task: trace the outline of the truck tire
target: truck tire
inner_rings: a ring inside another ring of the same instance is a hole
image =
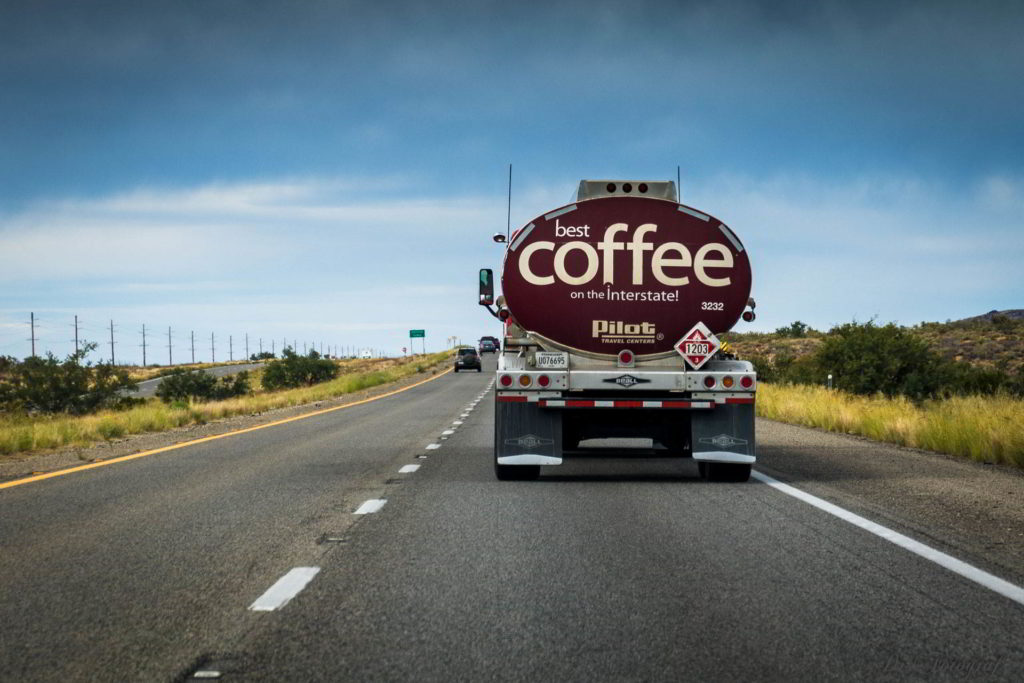
[[[477,370],[477,372],[482,372],[482,368],[478,367]]]
[[[497,479],[503,481],[526,481],[535,480],[539,477],[540,469],[540,465],[501,465],[495,462],[495,474]]]
[[[709,462],[699,462],[698,466],[701,477],[709,481],[716,482],[745,482],[749,480],[752,467],[748,464],[723,463]]]

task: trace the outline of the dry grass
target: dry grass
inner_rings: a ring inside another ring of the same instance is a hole
[[[0,456],[71,446],[82,447],[132,434],[163,431],[191,424],[201,424],[230,416],[258,413],[274,409],[316,402],[392,382],[428,370],[450,357],[449,351],[409,359],[341,362],[342,374],[333,380],[312,386],[275,392],[258,392],[251,395],[215,402],[167,405],[154,399],[134,408],[122,411],[108,411],[86,416],[47,416],[33,417],[0,415]],[[259,368],[252,386],[258,386]]]
[[[979,396],[959,397],[916,404],[906,399],[888,399],[881,395],[870,397],[855,396],[814,386],[761,384],[758,389],[757,412],[760,416],[785,422],[816,427],[835,432],[855,434],[890,443],[968,457],[976,461],[993,462],[1024,467],[1024,400],[1002,396]]]

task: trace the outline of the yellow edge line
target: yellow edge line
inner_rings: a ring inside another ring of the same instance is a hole
[[[400,389],[351,403],[306,413],[256,426],[183,442],[168,446],[65,469],[0,483],[0,490],[47,479],[114,464],[195,445],[276,426],[368,403],[401,393],[436,379],[452,371],[450,368],[437,375]]]

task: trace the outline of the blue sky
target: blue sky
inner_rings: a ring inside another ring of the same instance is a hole
[[[26,356],[29,312],[37,313],[39,349],[68,354],[74,314],[83,320],[83,337],[105,343],[114,319],[118,360],[141,361],[141,328],[172,334],[176,360],[186,360],[190,331],[205,341],[196,359],[209,360],[209,334],[216,334],[219,360],[248,333],[251,352],[260,338],[401,351],[410,328],[426,328],[429,349],[499,331],[475,303],[475,269],[500,266],[501,251],[488,237],[505,225],[507,164],[513,167],[512,227],[567,201],[580,178],[670,179],[681,165],[683,201],[723,219],[751,250],[758,321],[738,328],[770,330],[798,319],[822,329],[857,318],[913,324],[1024,306],[1024,236],[1024,9],[1018,2],[638,2],[537,3],[155,2],[0,2],[0,354]],[[166,362],[165,337],[148,359]]]

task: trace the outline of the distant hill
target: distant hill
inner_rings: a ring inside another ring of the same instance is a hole
[[[981,315],[956,321],[954,322],[972,322],[985,321],[992,322],[992,320],[1001,316],[1013,320],[1024,320],[1024,309],[1008,309],[1010,310],[998,311],[994,310]]]
[[[1024,371],[1024,308],[1001,311],[993,311],[973,317],[942,323],[922,323],[907,329],[924,339],[942,357],[975,365],[1001,369],[1011,374]],[[810,329],[803,337],[789,337],[776,333],[729,333],[724,336],[742,357],[759,356],[774,358],[779,355],[798,357],[814,352],[822,343],[825,333]]]

